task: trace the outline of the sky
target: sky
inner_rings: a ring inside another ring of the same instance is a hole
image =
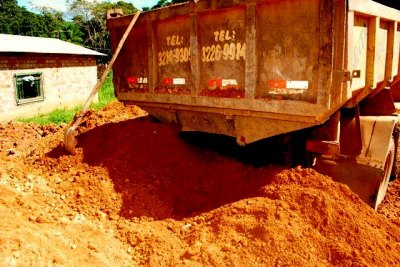
[[[25,7],[29,10],[30,10],[35,6],[45,6],[53,8],[59,11],[65,12],[66,10],[66,0],[17,0],[19,5]],[[136,8],[141,9],[144,7],[150,7],[154,5],[159,1],[157,0],[124,0],[133,4]],[[118,1],[116,0],[110,0],[113,1]]]

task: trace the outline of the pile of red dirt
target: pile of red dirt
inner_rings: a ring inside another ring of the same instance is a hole
[[[176,127],[139,118],[146,113],[135,107],[126,107],[116,101],[102,111],[90,113],[79,131],[77,155],[67,155],[62,148],[63,127],[12,123],[0,124],[0,207],[2,214],[0,218],[0,265],[60,265],[175,266],[250,266],[369,265],[400,265],[400,209],[399,200],[400,184],[398,180],[391,183],[388,195],[377,214],[344,185],[339,184],[313,170],[298,168],[290,169],[279,166],[258,167],[208,146],[203,146],[182,137]]]

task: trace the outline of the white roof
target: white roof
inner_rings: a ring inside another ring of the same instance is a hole
[[[4,34],[0,34],[0,52],[14,52],[37,53],[60,54],[94,55],[97,56],[104,56],[104,54],[67,42],[57,39],[51,38],[35,37],[15,35]]]

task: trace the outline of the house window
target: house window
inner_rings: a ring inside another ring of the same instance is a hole
[[[39,101],[44,101],[43,86],[42,77],[42,73],[31,73],[29,74],[16,74],[14,75],[16,91],[16,98],[17,104],[22,104]]]

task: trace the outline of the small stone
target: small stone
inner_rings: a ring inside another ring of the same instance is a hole
[[[187,259],[191,258],[196,255],[200,253],[200,247],[199,247],[195,245],[187,249],[183,256],[183,257]]]
[[[72,243],[70,246],[71,249],[76,249],[77,248],[77,244]]]
[[[78,175],[78,171],[76,169],[72,168],[69,170],[69,171],[71,175],[76,176]]]
[[[144,241],[144,240],[141,236],[134,234],[129,234],[128,237],[128,243],[132,246],[136,246]]]
[[[33,174],[27,174],[26,177],[26,179],[31,180],[35,179],[35,175]]]
[[[57,256],[53,258],[53,263],[56,264],[63,264],[64,263],[64,259],[63,259],[60,257]]]
[[[177,233],[176,228],[173,227],[169,225],[167,227],[168,230],[174,233]]]
[[[78,191],[77,196],[79,197],[83,197],[85,194],[85,190],[83,188],[79,188]]]
[[[61,216],[60,221],[62,224],[67,224],[71,223],[71,220],[66,217],[62,217]]]
[[[181,229],[185,231],[189,229],[189,228],[193,226],[189,223],[190,224],[187,224],[183,226],[182,227]]]
[[[97,248],[94,244],[90,243],[89,243],[87,247],[91,250],[96,251],[94,252],[98,252],[98,249]]]
[[[122,229],[124,228],[124,224],[121,222],[120,221],[117,225],[117,229],[121,230]]]
[[[101,211],[97,211],[96,213],[97,217],[101,220],[105,220],[107,217],[106,213],[105,213]]]
[[[281,220],[282,218],[282,216],[280,212],[276,212],[275,215],[275,219],[277,220]]]
[[[231,244],[228,243],[224,245],[221,249],[223,252],[228,252],[232,250],[232,248]]]
[[[24,190],[24,192],[29,192],[33,190],[33,184],[29,182],[27,183],[25,183]]]
[[[74,217],[73,221],[77,223],[84,223],[82,222],[86,221],[86,217],[82,214],[76,214]]]
[[[118,220],[119,218],[120,217],[116,214],[112,214],[108,217],[112,220]]]
[[[239,244],[243,246],[244,247],[246,247],[248,244],[247,240],[243,239],[239,241]]]
[[[37,223],[47,223],[48,221],[49,220],[42,216],[39,216],[36,220]]]

